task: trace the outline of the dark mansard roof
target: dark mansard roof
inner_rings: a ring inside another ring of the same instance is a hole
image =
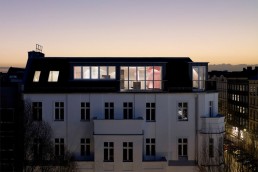
[[[162,89],[149,91],[150,92],[154,91],[159,92],[168,92],[177,90],[186,91],[192,91],[192,66],[207,66],[208,62],[195,63],[188,57],[139,57],[44,57],[43,53],[31,51],[33,52],[29,52],[29,57],[27,63],[24,80],[24,93],[76,93],[99,92],[121,92],[120,82],[120,66],[162,66]],[[79,80],[74,79],[74,66],[116,66],[116,78],[108,80],[87,80],[83,79]],[[54,82],[49,82],[48,79],[50,71],[59,71],[58,81]],[[38,82],[32,82],[36,71],[40,71],[40,77]]]

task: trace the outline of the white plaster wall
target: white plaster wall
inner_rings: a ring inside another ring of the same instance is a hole
[[[198,132],[201,128],[200,117],[209,114],[209,102],[210,100],[214,101],[214,115],[218,112],[217,107],[218,97],[217,93],[159,93],[155,94],[133,93],[109,93],[101,94],[95,93],[93,94],[28,94],[24,95],[24,99],[30,99],[31,102],[39,101],[43,103],[43,119],[47,121],[52,126],[54,133],[54,138],[64,138],[66,144],[71,152],[73,152],[77,159],[80,160],[80,138],[91,138],[91,152],[92,156],[95,156],[95,167],[103,166],[103,141],[109,141],[104,139],[111,139],[118,143],[129,138],[134,141],[135,154],[137,162],[141,162],[145,152],[145,138],[156,138],[156,157],[166,157],[167,160],[178,160],[178,138],[188,138],[188,160],[195,160],[197,148],[198,141]],[[143,127],[144,131],[142,136],[120,136],[120,137],[111,135],[107,136],[93,136],[94,124],[92,118],[104,119],[104,102],[114,102],[115,115],[115,119],[123,119],[123,102],[133,102],[134,114],[134,118],[143,117]],[[54,102],[59,101],[64,102],[65,108],[65,121],[54,121]],[[177,121],[177,106],[178,102],[188,102],[188,121]],[[90,122],[80,121],[80,108],[81,102],[90,102],[91,119]],[[146,122],[146,102],[156,102],[156,122]],[[122,156],[121,147],[115,150],[117,158]],[[136,168],[133,164],[133,169],[137,169],[139,164],[138,163]],[[116,159],[117,163],[120,159]],[[118,169],[121,167],[115,167]]]

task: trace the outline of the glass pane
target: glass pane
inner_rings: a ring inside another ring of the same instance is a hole
[[[136,67],[129,67],[129,80],[131,81],[135,81],[136,79],[137,74],[136,71]]]
[[[40,74],[42,72],[38,71],[35,71],[34,78],[33,77],[33,82],[39,82]]]
[[[145,67],[138,67],[137,76],[138,80],[141,81],[145,81],[146,78],[145,73]]]
[[[83,69],[83,79],[90,79],[90,67],[88,66],[84,66]]]
[[[111,79],[115,79],[116,77],[116,70],[115,66],[109,66],[108,69],[108,73]]]
[[[74,69],[74,79],[81,79],[81,66],[75,66]]]
[[[98,79],[99,77],[99,70],[98,72],[99,67],[96,66],[92,66],[91,69],[91,79]]]
[[[100,67],[100,79],[110,79],[110,76],[108,75],[107,66],[103,66],[105,67]]]
[[[193,74],[193,80],[198,80],[199,76],[198,75],[198,68],[197,67],[193,67],[193,72],[192,70]]]
[[[51,82],[57,82],[58,81],[59,71],[50,71],[49,74],[48,81]]]

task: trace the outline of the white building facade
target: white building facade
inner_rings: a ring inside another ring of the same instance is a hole
[[[207,63],[194,63],[188,58],[157,58],[151,59],[137,58],[131,58],[124,60],[120,58],[45,58],[43,54],[38,52],[29,52],[29,59],[27,65],[27,75],[25,79],[24,94],[24,100],[32,103],[32,107],[40,111],[35,118],[46,121],[50,124],[54,132],[53,141],[55,145],[55,153],[60,156],[65,147],[72,153],[77,163],[78,171],[154,171],[158,172],[165,171],[194,171],[200,168],[223,168],[223,150],[224,118],[218,114],[218,92],[208,90],[206,81],[207,73]],[[180,71],[170,76],[173,66]],[[182,72],[179,70],[188,70]]]

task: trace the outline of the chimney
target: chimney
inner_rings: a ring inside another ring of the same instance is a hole
[[[45,54],[41,52],[34,51],[30,51],[29,53],[28,51],[28,57],[29,59],[34,58],[44,58],[45,56]]]

